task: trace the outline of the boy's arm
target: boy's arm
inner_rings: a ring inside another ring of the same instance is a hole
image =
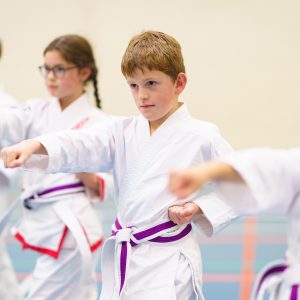
[[[41,170],[50,173],[59,173],[57,172],[71,173],[90,172],[88,173],[101,172],[107,172],[111,170],[113,165],[115,150],[115,139],[113,135],[112,122],[97,125],[80,131],[74,130],[62,131],[39,136],[28,142],[18,144],[15,148],[8,148],[2,153],[7,166],[13,167],[22,166],[26,162],[25,168],[32,170]],[[48,154],[46,155],[35,155],[31,157],[32,153],[37,154]],[[35,141],[33,145],[32,141]]]
[[[53,173],[62,172],[66,173],[95,172],[101,171],[106,172],[112,169],[114,150],[114,140],[107,132],[104,127],[99,125],[79,131],[71,130],[52,133],[40,136],[3,149],[2,156],[6,166],[11,168],[25,165],[25,169],[32,169],[45,171],[48,173]],[[31,155],[33,154],[47,154],[46,155]]]
[[[112,169],[115,151],[115,140],[109,124],[102,123],[86,129],[78,130],[70,130],[53,133],[36,138],[46,149],[48,153],[48,166],[46,170],[47,173],[54,173],[58,172],[71,173],[77,173],[86,172],[90,173],[101,172],[107,172]]]
[[[24,165],[30,157],[34,154],[39,154],[48,155],[47,151],[43,145],[38,141],[33,139],[29,139],[17,144],[2,149],[1,153],[1,157],[3,161],[6,168],[14,168],[24,166]]]
[[[215,162],[206,163],[202,163],[203,171],[199,177],[196,171],[200,171],[196,167],[189,169],[188,174],[179,174],[185,179],[175,180],[170,183],[173,190],[177,190],[177,196],[182,196],[191,195],[192,198],[197,200],[193,200],[194,213],[191,217],[190,221],[192,221],[208,236],[221,229],[227,225],[231,221],[237,217],[236,213],[231,206],[229,206],[208,184],[205,194],[201,191],[196,193],[199,187],[206,183],[211,179],[215,179],[219,176],[228,176],[236,180],[241,180],[238,174],[227,164],[219,164]],[[222,156],[232,153],[233,151],[229,144],[217,133],[212,140],[212,144],[208,147],[211,151],[207,158],[211,160],[218,159]],[[197,205],[199,209],[195,209]],[[201,154],[200,158],[204,156]]]

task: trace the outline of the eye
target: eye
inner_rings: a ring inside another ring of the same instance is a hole
[[[137,84],[133,83],[130,83],[129,86],[131,89],[136,89],[137,88]]]
[[[157,82],[153,80],[149,80],[148,82],[147,80],[146,86],[151,87],[155,87],[158,83]]]
[[[48,73],[53,69],[46,65],[41,67],[43,69]]]
[[[65,74],[64,73],[66,69],[67,68],[65,68],[61,66],[57,66],[53,68],[55,73],[58,74],[63,75],[61,74]]]

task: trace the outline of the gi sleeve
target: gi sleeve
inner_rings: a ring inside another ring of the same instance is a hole
[[[238,217],[236,212],[231,205],[224,201],[224,200],[216,191],[215,186],[211,185],[207,185],[206,188],[201,190],[198,196],[193,202],[199,206],[203,213],[199,215],[194,216],[193,222],[205,235],[210,236],[219,231],[228,225],[234,220]],[[217,133],[218,134],[213,134],[208,147],[209,151],[206,151],[205,160],[210,160],[217,159],[221,157],[229,154],[233,152],[233,149],[223,137]]]
[[[286,215],[292,207],[295,200],[299,196],[300,190],[300,148],[296,148],[287,150],[283,150],[266,148],[258,148],[240,151],[224,159],[224,161],[228,163],[234,167],[244,180],[246,184],[240,184],[224,182],[217,182],[219,193],[224,197],[225,201],[243,214],[250,214],[269,213],[279,215]]]
[[[114,159],[115,145],[113,132],[111,122],[103,122],[92,127],[78,131],[72,130],[57,132],[35,138],[37,140],[45,147],[48,153],[47,158],[47,163],[43,160],[37,163],[38,157],[34,156],[28,162],[26,165],[27,168],[32,168],[43,169],[48,173],[53,173],[62,172],[67,173],[90,172],[109,172],[112,168]]]

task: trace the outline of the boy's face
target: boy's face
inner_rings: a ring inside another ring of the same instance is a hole
[[[128,83],[131,89],[137,107],[144,117],[149,121],[151,132],[152,132],[160,126],[180,105],[178,102],[178,97],[184,88],[186,83],[186,77],[184,73],[179,74],[175,82],[167,75],[160,71],[153,70],[151,71],[146,69],[145,71],[138,70],[131,76],[126,77]]]

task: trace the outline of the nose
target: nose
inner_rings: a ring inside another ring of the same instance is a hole
[[[145,88],[140,87],[139,90],[139,95],[138,93],[139,99],[144,100],[148,99],[148,94]]]
[[[53,69],[49,70],[49,71],[45,77],[47,78],[45,79],[52,80],[56,79],[56,77],[55,73]]]

